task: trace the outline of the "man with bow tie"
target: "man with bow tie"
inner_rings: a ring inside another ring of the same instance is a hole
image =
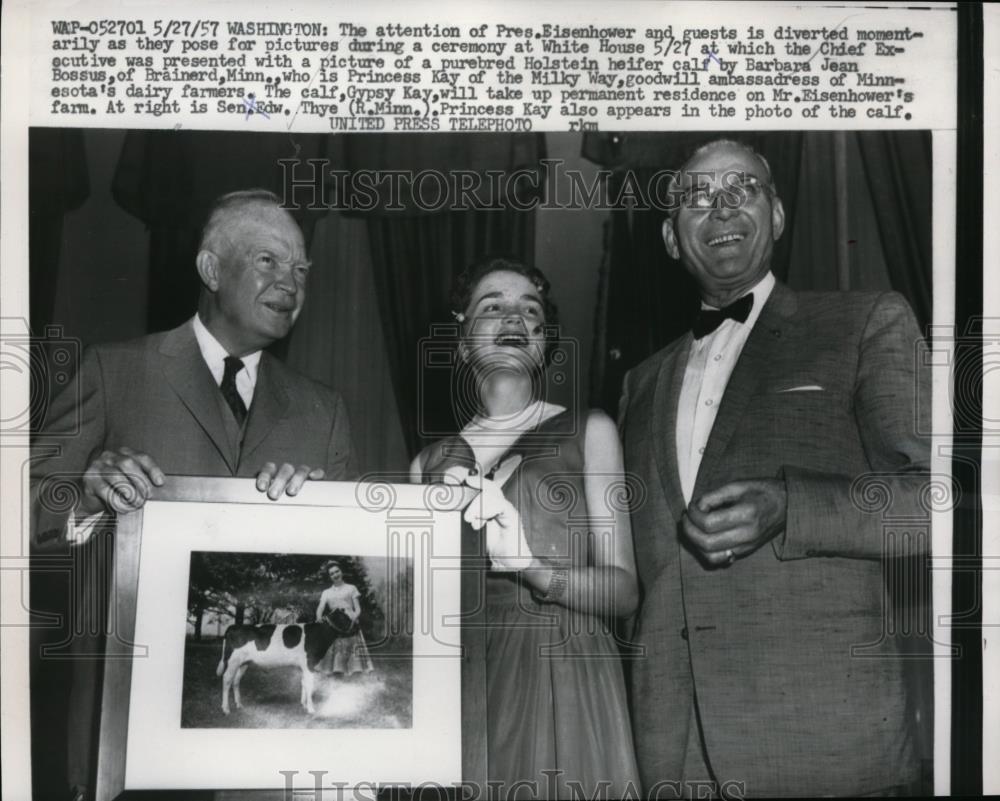
[[[631,371],[625,378],[621,424],[627,470],[644,478],[649,497],[632,511],[633,533],[644,598],[634,637],[646,652],[631,668],[635,739],[645,792],[655,794],[680,786],[689,797],[712,789],[747,796],[891,794],[916,779],[917,767],[900,660],[890,646],[876,658],[863,658],[857,648],[881,640],[887,607],[882,563],[887,557],[881,516],[865,510],[857,498],[866,476],[876,475],[892,497],[893,511],[927,516],[920,502],[929,466],[928,420],[929,386],[916,371],[923,345],[909,305],[896,293],[797,293],[776,281],[770,269],[773,246],[784,230],[784,211],[765,160],[743,144],[719,139],[700,147],[680,170],[671,189],[680,201],[662,226],[666,249],[698,281],[703,305],[693,330]]]
[[[78,377],[79,392],[66,392],[54,399],[45,428],[33,442],[32,483],[32,542],[36,555],[75,549],[73,586],[86,588],[69,611],[78,632],[100,632],[104,627],[104,605],[85,602],[105,592],[107,537],[113,536],[115,514],[139,509],[167,474],[256,478],[256,488],[273,499],[298,493],[308,479],[344,479],[354,477],[348,421],[344,403],[336,392],[287,368],[263,349],[289,334],[305,300],[309,265],[300,228],[275,195],[262,189],[229,193],[216,201],[206,223],[195,265],[202,283],[198,312],[181,327],[128,342],[94,346],[84,353]],[[69,703],[69,784],[92,786],[92,729],[99,672],[95,668],[101,647],[100,636],[74,638],[73,695]],[[60,502],[68,488],[77,501],[71,508]]]

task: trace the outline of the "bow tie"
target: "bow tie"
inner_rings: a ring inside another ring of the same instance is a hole
[[[695,339],[699,339],[713,332],[727,319],[732,319],[740,323],[745,323],[753,306],[753,293],[744,296],[730,304],[720,309],[701,309],[695,319],[692,328]]]

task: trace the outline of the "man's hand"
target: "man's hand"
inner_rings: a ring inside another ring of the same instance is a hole
[[[464,518],[477,531],[485,526],[487,550],[495,571],[517,571],[526,569],[532,565],[534,558],[526,541],[519,513],[503,494],[500,485],[479,475],[470,473],[465,480],[466,485],[480,492],[465,510]]]
[[[725,566],[753,552],[771,539],[784,529],[787,509],[787,495],[784,481],[776,479],[764,479],[732,482],[707,493],[692,501],[682,519],[682,529],[685,536],[703,560],[711,566]]]
[[[272,462],[266,462],[257,475],[256,482],[256,488],[262,492],[266,492],[270,500],[277,500],[284,493],[290,496],[295,496],[307,480],[320,480],[324,478],[326,472],[321,468],[311,468],[306,465],[295,466],[289,463],[283,463],[279,468]]]
[[[162,486],[165,478],[163,472],[149,455],[122,446],[116,451],[105,450],[91,462],[82,477],[83,493],[76,511],[84,516],[99,514],[108,511],[123,513],[134,511],[142,507],[148,498],[152,486]]]

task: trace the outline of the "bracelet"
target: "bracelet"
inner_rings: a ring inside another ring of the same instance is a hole
[[[547,587],[543,593],[534,588],[531,593],[537,602],[541,603],[550,603],[559,600],[565,593],[568,581],[568,569],[552,569],[550,579]]]

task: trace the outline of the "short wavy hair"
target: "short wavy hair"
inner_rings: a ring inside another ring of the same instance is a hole
[[[545,319],[545,348],[544,353],[545,367],[549,364],[559,340],[559,316],[558,307],[552,295],[550,282],[541,270],[506,255],[491,255],[483,258],[466,268],[454,281],[450,298],[452,314],[461,321],[464,333],[464,316],[472,299],[474,291],[483,278],[492,273],[504,271],[518,274],[528,279],[534,286],[541,298]]]

